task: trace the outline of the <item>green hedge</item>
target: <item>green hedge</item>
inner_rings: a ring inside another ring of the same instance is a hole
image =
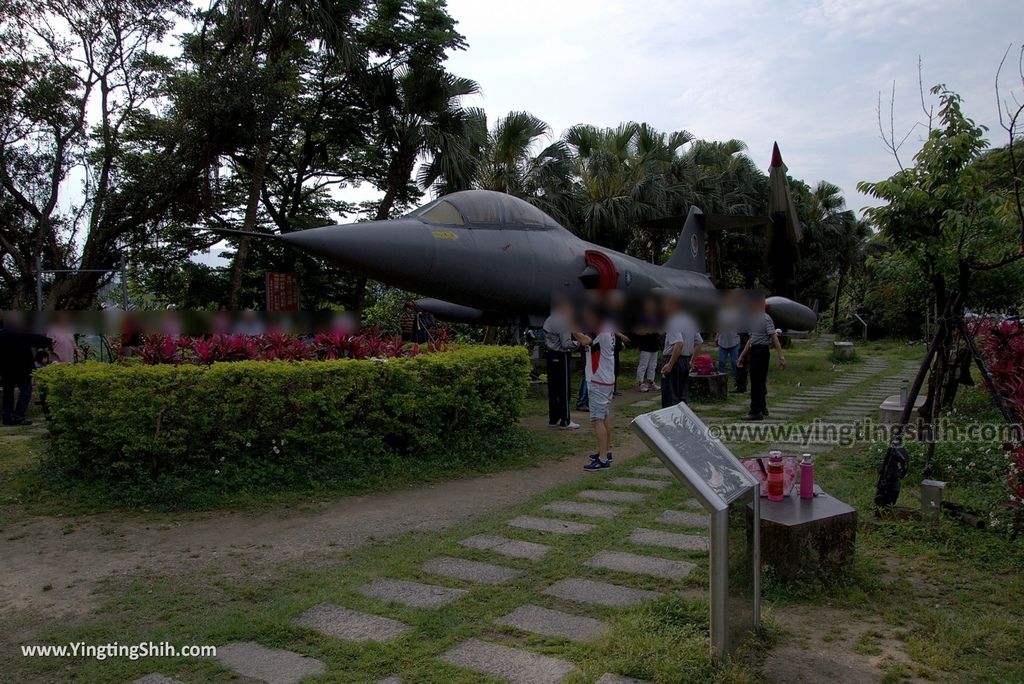
[[[92,363],[48,366],[37,373],[37,382],[46,403],[51,439],[47,470],[79,482],[92,483],[125,503],[204,504],[230,493],[312,488],[362,490],[397,480],[408,481],[441,470],[474,466],[500,456],[502,437],[509,435],[519,416],[528,379],[529,361],[523,348],[471,347],[383,362],[350,360],[301,362],[249,361],[197,366],[127,366]]]

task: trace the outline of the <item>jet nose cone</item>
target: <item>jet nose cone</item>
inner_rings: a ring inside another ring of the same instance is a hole
[[[300,249],[326,258],[360,273],[377,279],[393,281],[409,278],[420,278],[429,273],[433,260],[433,247],[428,227],[416,219],[399,219],[391,221],[374,221],[354,224],[329,226],[290,233],[281,236],[285,242]]]

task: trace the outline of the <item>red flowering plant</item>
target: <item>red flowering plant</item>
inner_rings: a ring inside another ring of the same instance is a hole
[[[145,364],[188,363],[207,364],[246,360],[280,360],[289,361],[412,357],[420,353],[448,349],[447,337],[442,342],[425,346],[404,342],[398,338],[382,334],[378,329],[369,329],[356,336],[342,331],[321,332],[312,339],[276,332],[260,335],[228,334],[194,337],[185,336],[174,338],[163,335],[149,335],[144,339],[139,355]]]
[[[1024,326],[1019,319],[1007,319],[990,317],[976,320],[971,326],[979,351],[984,359],[996,390],[1005,400],[1016,424],[1024,424],[1024,375],[1021,371],[1024,366]],[[1005,444],[1008,461],[1006,480],[1010,498],[1009,506],[1017,511],[1015,527],[1019,526],[1024,509],[1024,443]]]

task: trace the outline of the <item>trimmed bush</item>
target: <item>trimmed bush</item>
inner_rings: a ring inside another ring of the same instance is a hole
[[[384,361],[354,360],[288,362],[280,361],[242,361],[205,366],[80,364],[47,366],[36,374],[47,407],[51,438],[48,470],[99,486],[125,504],[154,503],[180,505],[211,502],[228,493],[317,488],[356,491],[387,484],[391,478],[475,466],[493,458],[519,417],[528,379],[529,361],[523,348],[469,347],[454,351]]]

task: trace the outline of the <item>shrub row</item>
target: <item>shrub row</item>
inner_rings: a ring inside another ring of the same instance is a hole
[[[48,412],[51,437],[48,468],[77,482],[92,482],[129,504],[208,502],[223,494],[301,488],[361,490],[387,483],[392,478],[474,464],[496,456],[495,450],[518,419],[528,378],[529,362],[522,348],[467,347],[455,351],[380,361],[243,361],[206,366],[77,364],[47,366],[36,375]]]

